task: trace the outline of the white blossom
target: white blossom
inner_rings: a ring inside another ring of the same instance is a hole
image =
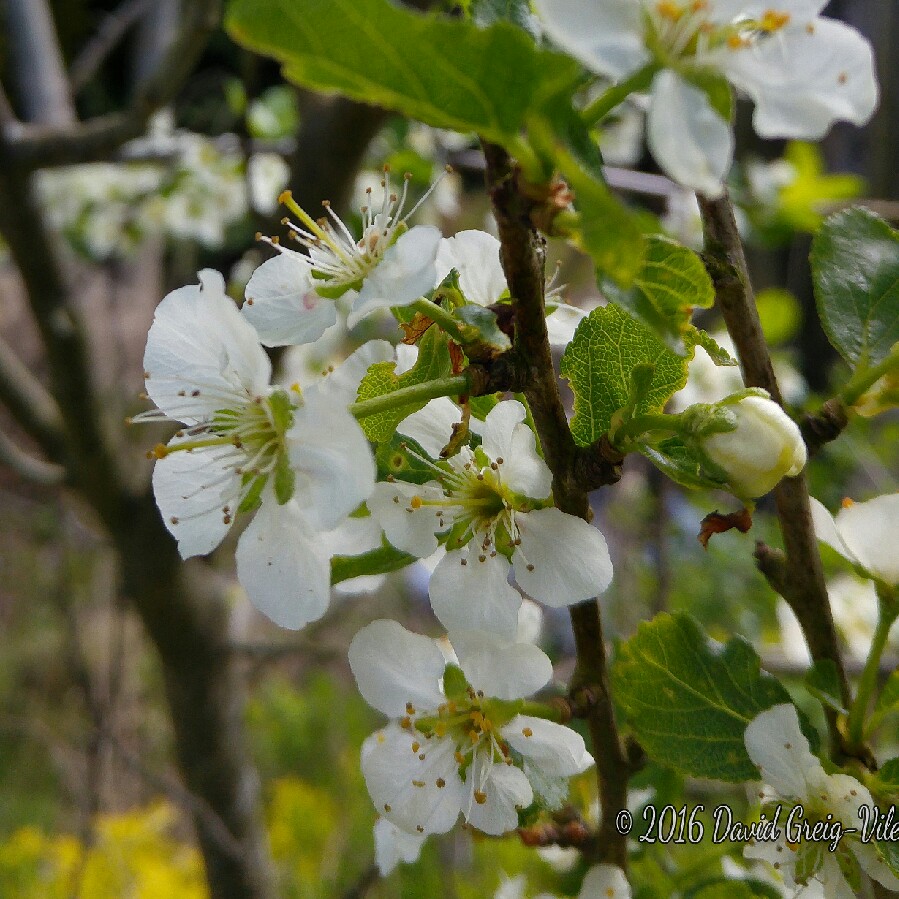
[[[745,499],[762,496],[774,488],[784,476],[796,476],[804,467],[807,459],[806,447],[798,427],[776,402],[764,396],[754,394],[724,401],[717,406],[727,408],[735,416],[736,426],[733,430],[711,434],[701,439],[701,447],[706,456],[726,474],[729,485],[736,495]]]
[[[410,864],[417,861],[427,837],[423,834],[415,833],[409,833],[381,816],[374,825],[373,832],[375,847],[375,862],[381,877],[386,877],[393,871],[400,862]]]
[[[733,137],[729,122],[711,105],[708,95],[696,85],[702,75],[717,71],[755,102],[754,128],[761,137],[820,139],[835,121],[844,120],[860,126],[868,121],[876,106],[878,94],[871,46],[857,31],[840,22],[819,16],[826,0],[565,0],[536,0],[535,6],[551,38],[593,72],[619,82],[645,68],[651,80],[647,130],[650,149],[662,168],[679,183],[712,197],[719,195],[733,155]]]
[[[238,577],[255,606],[281,626],[297,628],[323,615],[329,596],[329,554],[320,532],[334,528],[368,496],[374,486],[374,465],[370,449],[355,419],[323,389],[291,390],[269,385],[270,363],[253,330],[224,291],[222,275],[206,269],[200,273],[200,284],[174,290],[159,304],[150,330],[144,360],[147,393],[159,410],[136,416],[135,421],[170,420],[184,425],[166,446],[157,446],[153,485],[159,509],[184,558],[209,553],[221,542],[238,513],[256,510],[253,520],[241,536],[236,553]]]
[[[386,171],[381,183],[384,197],[379,208],[372,207],[369,189],[369,203],[362,207],[362,233],[358,240],[327,202],[324,206],[327,217],[316,220],[294,202],[288,190],[280,198],[301,222],[284,221],[306,253],[284,248],[277,239],[266,239],[279,253],[259,266],[247,285],[244,311],[266,345],[285,345],[312,342],[338,320],[335,301],[343,297],[352,304],[346,323],[351,327],[375,309],[408,305],[432,290],[438,284],[436,258],[441,236],[436,227],[424,226],[407,227],[406,221],[418,206],[404,215],[408,182],[405,178],[401,195],[394,194]]]
[[[478,230],[465,230],[442,240],[437,255],[438,281],[442,281],[454,268],[459,274],[459,286],[467,301],[485,307],[490,306],[509,296],[509,290],[500,259],[500,241],[489,233]],[[551,281],[547,286],[547,327],[550,344],[564,347],[569,343],[577,326],[586,314],[583,310],[560,301],[557,296],[558,289],[554,290]]]
[[[542,651],[533,645],[509,643],[485,633],[461,632],[453,635],[452,654],[459,664],[448,663],[437,641],[408,631],[394,621],[378,620],[366,626],[354,637],[349,650],[350,665],[362,695],[370,705],[393,719],[362,744],[362,769],[371,797],[379,813],[407,833],[443,833],[452,828],[460,814],[471,826],[495,836],[517,827],[517,811],[533,802],[534,793],[527,770],[547,780],[568,778],[587,769],[593,761],[580,736],[570,728],[520,712],[521,700],[543,687],[552,675],[552,664]]]
[[[827,774],[818,759],[811,753],[808,741],[800,729],[797,712],[793,704],[781,704],[762,712],[747,727],[744,738],[747,751],[765,783],[777,798],[802,806],[804,818],[810,823],[821,821],[839,822],[845,828],[860,828],[859,807],[873,808],[873,799],[868,789],[855,778],[843,773]],[[837,899],[852,899],[855,895],[841,869],[837,853],[851,854],[865,873],[889,889],[899,889],[899,881],[879,857],[873,844],[861,842],[856,833],[844,833],[835,851],[829,851],[826,845],[804,841],[789,843],[788,838],[797,834],[783,826],[777,840],[760,840],[747,846],[744,852],[745,857],[770,862],[791,886],[807,882],[796,870],[798,861],[817,846],[822,849],[820,862],[812,877],[825,887],[825,895]]]
[[[516,634],[521,596],[507,581],[511,569],[519,586],[533,599],[555,608],[595,597],[609,586],[613,572],[604,536],[581,518],[564,513],[550,504],[552,475],[536,449],[534,434],[525,422],[525,408],[516,401],[503,401],[489,413],[483,425],[482,444],[474,450],[466,446],[444,462],[435,463],[423,458],[434,474],[434,480],[420,485],[399,481],[378,483],[368,505],[393,546],[424,559],[438,549],[438,535],[448,533],[445,556],[438,563],[430,581],[430,596],[434,612],[448,630],[480,628],[512,638]],[[450,435],[438,417],[445,404],[431,405],[399,425],[400,432],[414,438],[434,458]]]
[[[818,500],[812,498],[812,515],[816,536],[868,576],[890,587],[899,585],[899,497],[899,492],[880,496],[865,502],[844,501],[844,505],[834,518]]]

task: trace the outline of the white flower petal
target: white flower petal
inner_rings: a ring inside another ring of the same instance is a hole
[[[632,894],[628,881],[620,867],[606,863],[593,866],[589,869],[584,879],[577,899],[630,899]]]
[[[547,314],[546,323],[550,345],[564,347],[571,341],[578,325],[588,314],[585,310],[563,303]]]
[[[438,229],[428,226],[415,226],[400,237],[384,254],[383,258],[365,279],[348,318],[348,326],[353,327],[366,315],[375,309],[407,305],[431,291],[437,284],[436,256],[442,238]]]
[[[304,404],[294,412],[294,421],[286,436],[287,449],[296,474],[295,498],[312,523],[326,530],[332,528],[370,496],[374,488],[376,471],[373,455],[364,434],[353,416],[339,403],[335,403],[326,392],[309,390],[306,395]]]
[[[547,465],[537,452],[534,433],[524,422],[526,413],[522,404],[514,400],[499,402],[488,414],[484,423],[482,447],[491,460],[503,459],[499,473],[503,483],[515,492],[536,499],[544,499],[551,493],[552,475]]]
[[[244,320],[233,301],[225,294],[223,277],[216,271],[205,269],[199,273],[200,284],[183,287],[168,294],[157,307],[148,337],[144,360],[147,393],[160,410],[175,420],[190,424],[205,420],[226,404],[229,396],[249,398],[266,392],[271,372],[269,360],[259,343],[255,330]]]
[[[819,500],[811,497],[811,506],[812,520],[817,539],[829,546],[844,558],[854,564],[858,564],[858,560],[845,543],[838,529],[834,518]]]
[[[535,8],[549,35],[556,44],[580,61],[590,70],[617,80],[634,72],[650,61],[650,54],[645,45],[642,4],[631,0],[606,0],[602,2],[585,2],[581,0],[535,0]]]
[[[518,768],[499,762],[490,765],[486,771],[480,790],[486,797],[484,803],[472,802],[466,816],[467,821],[474,827],[488,834],[497,836],[518,827],[517,809],[529,806],[533,800],[533,792],[531,786],[524,773]],[[474,780],[477,773],[474,765],[468,774]]]
[[[494,236],[479,230],[458,231],[453,237],[442,239],[437,257],[438,284],[454,269],[459,273],[459,285],[463,294],[468,301],[481,306],[488,306],[496,302],[508,288],[500,260],[500,242]]]
[[[566,606],[592,598],[600,594],[610,585],[612,578],[612,566],[605,539],[599,530],[581,519],[551,507],[517,515],[515,520],[519,530],[521,542],[514,552],[512,560],[516,582],[532,598],[552,607]]]
[[[849,844],[863,871],[871,878],[893,892],[899,892],[899,880],[880,857],[873,845],[862,843],[853,839]]]
[[[880,496],[865,502],[853,503],[840,510],[834,520],[836,528],[850,554],[866,572],[889,585],[899,585],[899,496],[899,492]]]
[[[668,69],[658,72],[653,81],[651,102],[647,124],[647,139],[654,158],[672,179],[685,186],[712,198],[720,196],[723,190],[723,181],[730,167],[733,151],[733,137],[730,126],[711,106],[706,94]]]
[[[368,507],[382,528],[389,542],[396,548],[421,558],[429,557],[437,550],[438,542],[435,533],[440,530],[438,509],[431,505],[421,505],[417,509],[409,504],[414,496],[439,498],[443,493],[435,483],[418,485],[397,481],[392,483],[383,481],[377,483],[368,501]],[[450,527],[450,518],[445,518],[446,527]]]
[[[333,403],[347,406],[356,401],[359,385],[372,364],[394,360],[394,347],[386,340],[371,340],[362,345],[320,381],[309,387],[308,392],[320,392],[327,395]]]
[[[455,824],[463,803],[467,801],[467,791],[458,774],[454,742],[447,738],[426,739],[416,731],[402,729],[398,724],[390,724],[366,739],[362,747],[361,766],[370,795],[378,812],[401,828],[411,833],[445,833]]]
[[[476,690],[481,690],[487,695],[505,700],[524,698],[532,695],[544,686],[552,676],[552,664],[544,652],[532,644],[524,643],[510,643],[492,634],[474,630],[452,631],[450,637],[467,681]]]
[[[581,773],[593,765],[594,761],[591,755],[586,749],[583,738],[574,730],[566,726],[528,715],[518,715],[501,729],[501,733],[510,745],[545,775],[567,777]]]
[[[405,418],[396,428],[399,433],[414,440],[433,458],[438,459],[440,452],[448,443],[452,434],[453,426],[461,421],[462,415],[461,409],[447,397],[440,397],[428,402],[425,407]]]
[[[250,600],[256,608],[281,627],[298,629],[320,618],[327,609],[330,596],[330,571],[329,556],[320,536],[307,521],[294,500],[280,506],[270,493],[263,501],[250,524],[240,538],[236,551],[237,575]]]
[[[445,666],[444,656],[433,639],[410,632],[395,621],[379,619],[362,628],[354,637],[348,651],[349,663],[363,698],[374,708],[391,717],[401,717],[407,714],[407,702],[420,711],[436,709],[445,699],[439,685]]]
[[[754,764],[759,768],[762,779],[768,784],[783,798],[792,798],[804,801],[808,794],[807,779],[811,772],[821,768],[820,761],[810,752],[808,741],[801,731],[796,710],[792,704],[784,703],[773,707],[759,714],[746,728],[744,739],[747,751]]]
[[[716,24],[729,24],[739,19],[760,19],[764,13],[774,7],[778,12],[790,14],[792,21],[799,20],[806,21],[816,18],[830,0],[777,0],[777,4],[772,4],[771,0],[714,0],[708,7],[707,12],[708,20]]]
[[[426,839],[425,835],[406,832],[385,818],[379,818],[376,822],[373,829],[375,848],[375,862],[381,877],[386,877],[395,869],[400,862],[411,864],[417,860]]]
[[[817,139],[823,137],[834,121],[847,121],[860,126],[869,120],[877,105],[878,93],[872,47],[856,30],[840,22],[826,18],[817,18],[813,22],[797,20],[777,33],[755,42],[748,48],[729,51],[723,61],[724,71],[731,82],[749,95],[757,105],[753,119],[754,130],[762,137]]]
[[[287,250],[264,262],[253,273],[245,289],[246,301],[242,308],[243,314],[256,330],[262,343],[268,346],[296,345],[314,342],[337,320],[337,310],[334,301],[320,296],[315,292],[315,284],[307,257],[299,253]]]
[[[449,631],[464,630],[482,630],[512,640],[516,634],[521,596],[508,582],[509,563],[503,556],[464,550],[445,553],[431,576],[429,589],[432,608],[436,616]]]
[[[216,461],[220,453],[220,446],[173,452],[156,462],[152,478],[155,499],[166,527],[177,540],[179,552],[183,558],[207,554],[217,547],[230,528],[230,520],[226,522],[223,507],[228,506],[233,513],[239,503],[241,477],[231,468],[222,469]],[[183,441],[175,437],[168,445],[172,447]]]

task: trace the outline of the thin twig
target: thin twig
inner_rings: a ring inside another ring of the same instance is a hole
[[[91,79],[126,33],[151,6],[155,0],[125,0],[121,5],[104,17],[92,38],[87,42],[69,68],[69,76],[73,93],[77,95]]]
[[[797,477],[785,478],[775,489],[775,500],[786,552],[780,589],[799,620],[813,659],[832,661],[836,667],[843,704],[848,708],[851,698],[827,593],[822,564],[812,523],[807,481],[804,472]],[[734,342],[747,386],[765,388],[774,400],[783,405],[767,345],[763,335],[743,250],[730,199],[725,195],[715,200],[699,197],[706,242],[706,262],[715,284],[719,304],[729,333]],[[837,725],[835,712],[827,711],[833,755],[843,755],[843,743]]]
[[[193,0],[185,5],[179,34],[153,73],[139,85],[128,109],[65,127],[23,126],[20,132],[9,136],[8,163],[25,170],[33,170],[41,167],[86,162],[105,158],[128,140],[142,134],[150,116],[173,98],[196,63],[208,37],[218,24],[220,16],[220,0]]]
[[[35,457],[31,455],[20,447],[4,432],[0,431],[0,463],[7,465],[22,478],[30,483],[43,487],[57,487],[65,482],[65,468]]]

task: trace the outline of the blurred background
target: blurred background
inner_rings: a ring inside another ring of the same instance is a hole
[[[453,167],[417,215],[449,234],[466,227],[492,229],[476,140],[397,119],[380,110],[301,92],[283,82],[276,65],[235,45],[220,28],[220,6],[212,0],[9,0],[0,6],[0,897],[386,897],[491,896],[509,878],[526,871],[532,888],[564,893],[576,883],[567,851],[525,849],[517,838],[479,839],[464,831],[427,843],[421,861],[378,880],[372,838],[374,816],[357,763],[360,743],[380,722],[357,694],[344,657],[355,630],[375,617],[394,617],[427,634],[440,632],[426,601],[427,562],[391,575],[340,586],[327,616],[298,634],[277,630],[251,608],[233,575],[233,535],[212,557],[182,564],[153,504],[146,450],[169,435],[159,426],[125,427],[126,417],[142,410],[142,353],[154,308],[169,290],[192,282],[204,266],[223,271],[235,298],[269,250],[253,236],[282,231],[276,197],[287,185],[310,211],[327,198],[353,221],[383,166],[409,173],[418,194],[450,163]],[[895,224],[899,217],[899,4],[892,0],[841,0],[825,10],[861,29],[876,47],[882,94],[880,111],[865,129],[838,126],[821,145],[760,141],[751,134],[747,108],[738,109],[738,162],[730,179],[759,295],[760,312],[786,396],[796,410],[817,408],[843,373],[816,319],[808,266],[810,239],[826,212],[860,201]],[[617,577],[602,601],[613,641],[661,610],[687,609],[716,637],[746,636],[771,671],[798,680],[808,660],[797,624],[753,568],[753,537],[778,543],[774,519],[763,502],[752,535],[721,534],[705,552],[695,538],[701,518],[728,498],[682,491],[632,456],[621,484],[596,496],[597,520],[609,541]],[[841,440],[828,444],[811,468],[812,493],[833,510],[844,495],[863,499],[899,488],[899,419],[856,417]],[[627,202],[655,211],[671,235],[698,249],[701,236],[695,200],[655,172],[643,144],[643,110],[629,103],[601,139],[610,182]],[[850,670],[859,672],[876,618],[874,593],[827,555],[832,599]],[[726,846],[643,849],[634,864],[658,896],[672,895],[680,872],[693,865],[739,866]],[[276,360],[291,377],[307,383],[370,336],[400,337],[389,321],[376,321],[310,351],[291,351]],[[553,657],[560,686],[572,669],[568,616],[532,609],[526,629]],[[568,300],[587,309],[603,301],[587,264],[562,244],[550,244]],[[735,369],[716,369],[700,350],[679,404],[717,399],[734,389]],[[634,804],[677,794],[675,775],[649,767],[637,777]],[[576,802],[594,818],[592,772],[573,785]],[[727,795],[711,784],[689,784],[688,796]],[[698,324],[716,334],[722,326],[711,311]],[[896,666],[895,641],[884,662]]]

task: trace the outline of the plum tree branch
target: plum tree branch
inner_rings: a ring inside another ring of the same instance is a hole
[[[528,401],[547,464],[553,474],[553,494],[557,506],[563,511],[590,520],[587,490],[578,480],[583,457],[572,436],[557,385],[545,321],[544,292],[544,242],[532,224],[531,215],[536,204],[520,190],[518,170],[504,149],[484,142],[483,146],[487,164],[486,180],[498,226],[501,249],[501,261],[515,306],[515,338],[512,351],[527,374],[523,391]],[[618,732],[611,695],[604,639],[598,603],[592,600],[575,605],[570,611],[577,650],[577,664],[571,685],[572,694],[589,687],[593,701],[585,711],[595,755],[603,819],[595,838],[586,845],[585,852],[592,861],[607,861],[627,869],[627,840],[614,827],[615,811],[626,807],[628,780],[632,769]]]
[[[838,643],[812,520],[807,480],[804,472],[796,477],[786,478],[775,488],[774,495],[785,548],[785,559],[776,579],[769,575],[764,565],[760,566],[774,588],[780,592],[796,614],[814,660],[830,660],[835,664],[839,679],[842,701],[849,708],[851,695]],[[717,299],[729,333],[735,343],[746,386],[764,388],[779,405],[783,402],[759,319],[742,244],[729,197],[725,194],[716,200],[699,196],[705,239],[705,260],[716,289]],[[837,727],[835,712],[827,711],[832,753],[837,756],[843,755],[844,744]]]

